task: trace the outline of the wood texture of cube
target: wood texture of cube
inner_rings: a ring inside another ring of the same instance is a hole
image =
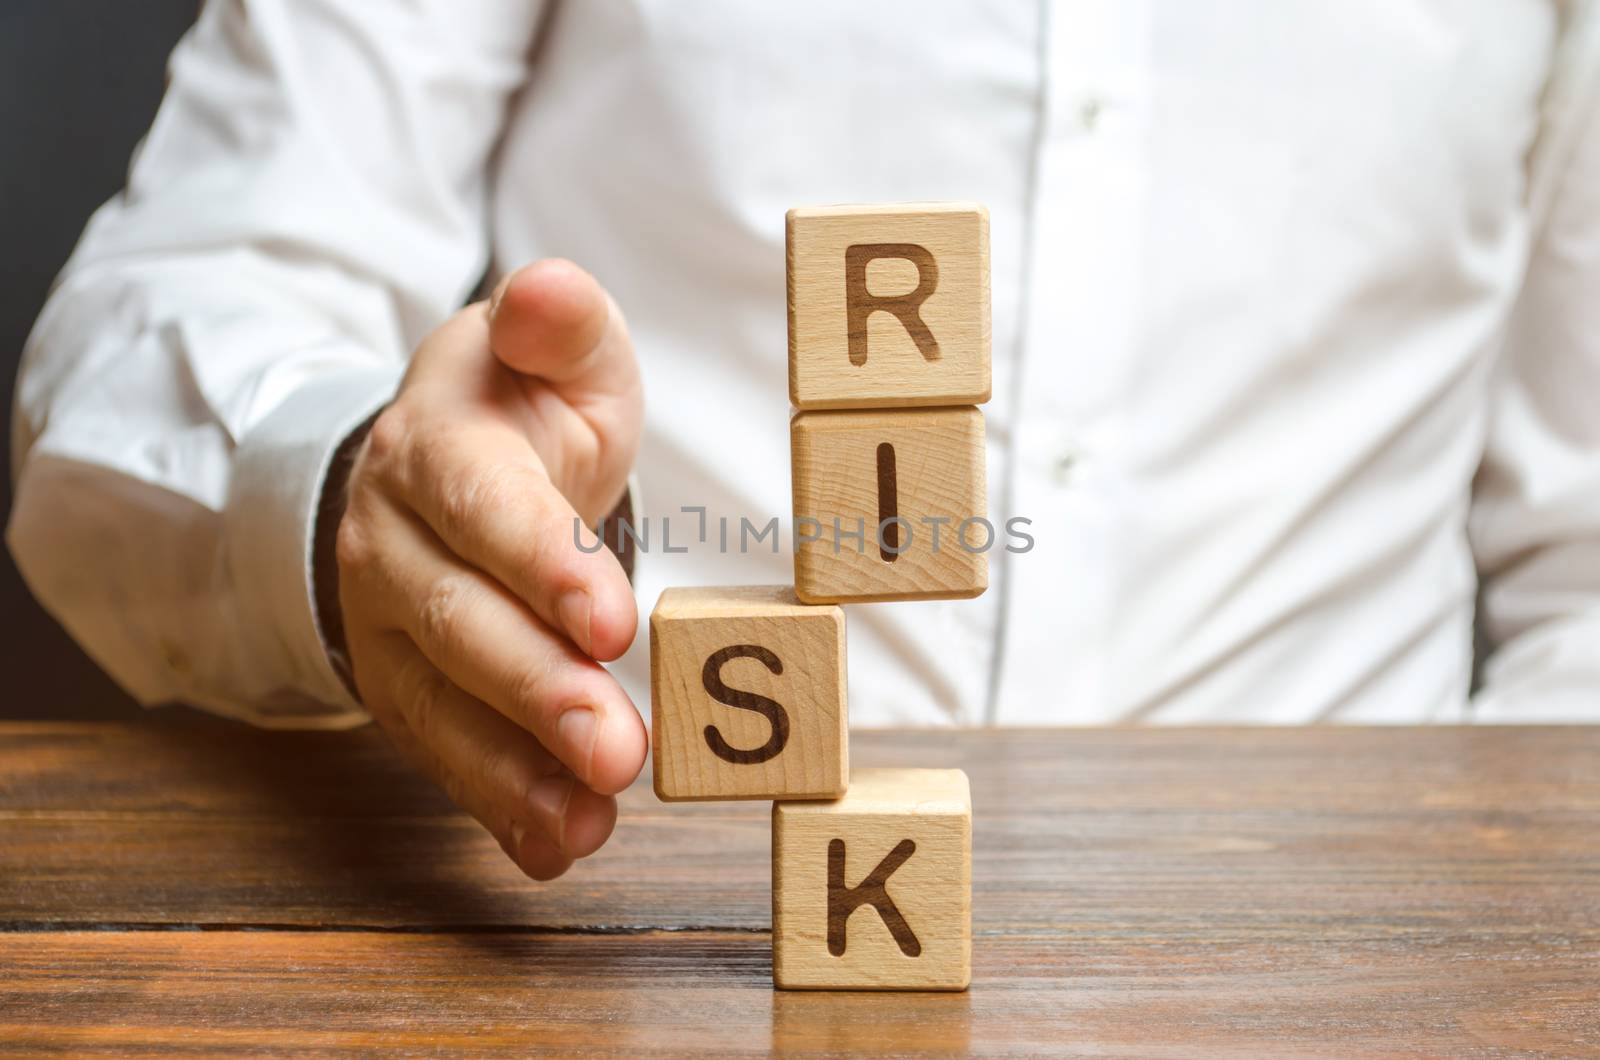
[[[840,608],[802,605],[789,587],[671,588],[662,594],[650,620],[654,786],[661,800],[830,798],[844,793],[848,779],[845,620]]]
[[[787,221],[790,397],[802,409],[965,405],[986,403],[991,392],[989,238],[987,209],[973,203],[915,203],[911,204],[812,207],[789,210]]]
[[[795,519],[794,580],[798,598],[809,603],[964,598],[980,595],[988,584],[988,548],[994,547],[995,530],[986,520],[984,421],[979,409],[969,408],[802,412],[791,421],[792,492]],[[851,536],[858,528],[864,531],[860,542]]]
[[[965,990],[970,982],[971,804],[967,776],[959,770],[909,769],[865,769],[854,772],[848,794],[836,801],[774,804],[772,844],[774,984],[794,989]]]

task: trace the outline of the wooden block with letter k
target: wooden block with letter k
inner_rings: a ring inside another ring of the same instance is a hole
[[[843,795],[848,782],[848,756],[844,614],[838,607],[802,605],[788,587],[749,586],[726,588],[677,588],[664,591],[650,619],[654,785],[662,801],[729,799],[816,799]]]
[[[982,404],[990,398],[989,218],[985,207],[971,203],[911,203],[796,208],[788,212],[786,228],[791,402],[799,409],[918,407]]]
[[[917,769],[856,770],[846,796],[831,802],[774,803],[772,844],[774,984],[781,988],[916,990],[965,990],[970,982],[970,892],[971,802],[967,776],[959,770]]]

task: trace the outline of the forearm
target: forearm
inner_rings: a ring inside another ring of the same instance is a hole
[[[269,299],[248,297],[266,267],[237,257],[230,265],[200,260],[150,262],[70,277],[55,294],[32,337],[19,383],[14,457],[19,471],[8,542],[29,587],[96,660],[143,703],[181,700],[268,725],[348,724],[349,703],[318,655],[304,578],[312,499],[330,443],[392,390],[401,368],[398,358],[382,359],[308,315],[290,316]]]

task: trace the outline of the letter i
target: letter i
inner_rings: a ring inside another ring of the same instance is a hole
[[[891,563],[895,561],[900,550],[896,456],[893,443],[883,442],[877,446],[877,466],[879,549],[882,560]]]

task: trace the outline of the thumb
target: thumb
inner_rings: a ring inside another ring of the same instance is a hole
[[[497,284],[487,311],[489,342],[494,357],[524,383],[519,389],[536,413],[520,423],[559,490],[593,524],[617,503],[638,448],[643,419],[643,391],[637,363],[622,314],[595,278],[569,260],[549,259],[516,270]],[[559,408],[543,400],[551,392],[577,417],[555,414]]]
[[[638,370],[623,316],[595,278],[574,263],[561,259],[547,259],[509,273],[495,288],[488,309],[491,347],[497,359],[515,372],[544,380],[569,401],[578,404],[633,395],[639,387]]]

